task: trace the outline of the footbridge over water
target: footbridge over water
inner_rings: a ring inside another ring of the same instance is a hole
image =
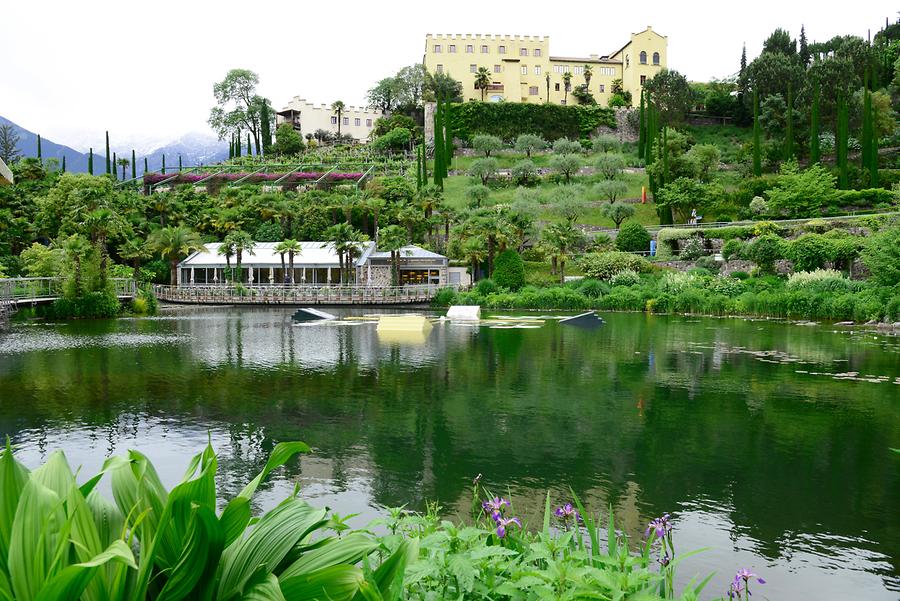
[[[64,278],[38,277],[36,278],[0,278],[0,319],[4,319],[21,306],[34,306],[51,303],[63,296]],[[121,300],[131,300],[136,294],[136,284],[134,280],[123,278],[111,278],[117,297]]]
[[[194,304],[280,305],[396,305],[429,303],[439,291],[448,286],[432,285],[380,286],[317,286],[284,284],[286,285],[240,286],[232,285],[154,286],[153,290],[159,300],[173,303]]]

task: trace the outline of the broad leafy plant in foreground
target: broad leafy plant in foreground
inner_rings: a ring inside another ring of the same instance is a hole
[[[210,446],[193,458],[181,483],[167,492],[150,461],[137,451],[108,459],[101,472],[79,485],[62,452],[54,452],[41,467],[30,472],[14,458],[8,442],[0,461],[0,599],[21,601],[82,600],[88,601],[195,600],[285,600],[374,601],[399,598],[408,559],[417,556],[417,540],[408,539],[388,550],[373,536],[364,532],[328,535],[333,529],[326,510],[315,508],[293,495],[258,518],[252,517],[250,502],[261,481],[296,454],[310,450],[303,442],[278,443],[261,473],[218,513],[215,480],[217,457]],[[102,496],[95,488],[103,476],[110,479],[113,501]]]

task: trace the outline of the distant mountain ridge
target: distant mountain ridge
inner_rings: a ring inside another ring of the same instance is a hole
[[[150,171],[158,171],[162,165],[162,158],[165,154],[167,169],[178,168],[179,155],[185,167],[219,162],[228,159],[228,145],[210,135],[196,132],[186,134],[177,139],[160,146],[145,154],[137,154],[136,169],[138,176],[143,174],[145,156]],[[67,171],[84,173],[88,172],[88,154],[67,146],[42,137],[41,142],[42,158],[57,158],[61,164],[65,155]],[[11,125],[19,136],[17,147],[23,157],[37,157],[37,134],[26,129],[6,118],[0,116],[0,125],[7,124]],[[105,173],[105,155],[94,150],[94,174]],[[131,149],[121,148],[112,143],[112,148],[118,156],[131,160]],[[130,177],[131,168],[127,167],[125,176]],[[121,174],[120,166],[117,171]]]

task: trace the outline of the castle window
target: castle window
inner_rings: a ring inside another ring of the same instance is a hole
[[[556,92],[560,91],[560,85],[559,83],[555,83],[555,87],[554,88]]]
[[[534,67],[534,74],[537,75],[541,75],[542,69],[540,65],[538,65]]]
[[[356,126],[360,126],[361,124],[361,119],[359,118],[355,118],[354,121],[354,125]]]
[[[472,45],[466,45],[466,53],[474,53],[474,46]]]
[[[442,51],[441,45],[440,44],[436,44],[435,46],[434,44],[433,51],[435,53],[441,53]]]
[[[600,93],[604,93],[605,91],[605,86],[604,84],[600,84],[599,87],[599,91]]]
[[[640,78],[640,82],[642,86],[645,84],[646,80],[646,75],[641,75]]]
[[[489,51],[488,46],[486,45],[482,45],[481,48],[481,53],[488,53]]]
[[[506,47],[502,45],[498,47],[498,53],[501,54],[506,54]]]
[[[630,55],[626,55],[625,67],[628,68],[630,65]]]
[[[523,47],[524,48],[520,48],[520,56],[528,56],[528,49]]]
[[[575,66],[574,69],[574,74],[577,75],[582,75],[584,72],[584,67],[582,66]]]
[[[641,51],[639,57],[640,55],[640,63],[643,64],[647,64],[647,54],[645,51]]]
[[[600,75],[613,76],[615,75],[615,68],[609,67],[601,67],[599,70]]]
[[[522,65],[521,68],[521,74],[524,75],[528,75],[528,69],[527,65]]]
[[[494,67],[494,73],[501,73],[501,65],[497,64],[495,64]]]
[[[475,64],[470,64],[470,72],[473,73],[477,73],[477,65]]]
[[[368,127],[372,127],[373,123],[371,118],[367,118],[366,121],[366,126]]]
[[[535,48],[533,51],[533,56],[538,57],[542,56],[541,55],[541,49],[539,48]]]
[[[337,116],[331,116],[331,124],[333,125],[337,125],[338,121],[338,120]]]
[[[533,96],[537,96],[539,94],[539,90],[538,86],[530,86],[529,89],[529,95]]]
[[[438,64],[437,66],[436,64],[436,73],[443,73],[443,66],[442,64]]]
[[[456,45],[449,45],[448,48],[448,52],[451,53],[456,53]]]
[[[653,64],[655,65],[659,65],[660,63],[660,55],[658,52],[654,52],[653,55]]]
[[[349,117],[343,117],[342,121],[344,126],[348,126],[349,124]]]

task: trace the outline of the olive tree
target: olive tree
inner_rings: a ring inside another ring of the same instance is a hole
[[[474,136],[472,143],[472,147],[479,152],[483,152],[485,157],[490,157],[491,153],[501,150],[503,147],[503,143],[501,139],[495,136],[483,134]]]

